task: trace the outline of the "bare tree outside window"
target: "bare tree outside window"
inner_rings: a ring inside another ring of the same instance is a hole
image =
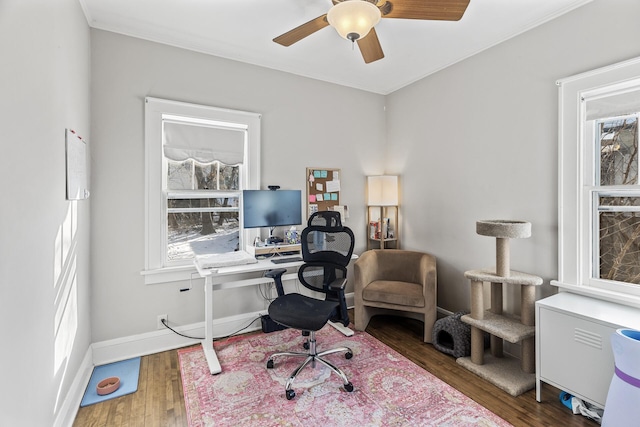
[[[638,114],[605,119],[597,122],[597,137],[600,142],[597,146],[599,150],[600,176],[600,189],[596,192],[597,196],[599,235],[599,278],[640,285],[640,196],[629,195],[627,191],[638,185]],[[606,186],[615,186],[615,190],[608,190]]]
[[[191,259],[196,255],[208,253],[223,253],[237,250],[239,242],[239,165],[225,165],[217,161],[209,164],[202,164],[192,160],[180,162],[168,160],[167,177],[167,213],[167,257],[168,261]]]

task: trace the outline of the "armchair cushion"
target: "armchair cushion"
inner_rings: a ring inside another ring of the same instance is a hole
[[[423,287],[416,283],[411,283],[399,281],[387,280],[377,280],[368,284],[363,290],[362,296],[363,300],[379,302],[405,306],[421,307],[425,307],[425,301],[423,293]]]

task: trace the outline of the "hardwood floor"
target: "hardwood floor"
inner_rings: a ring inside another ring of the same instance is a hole
[[[147,426],[178,427],[187,426],[182,384],[178,361],[177,350],[173,350],[141,357],[141,362],[138,389],[135,393],[79,408],[73,427],[97,426],[120,427]]]
[[[425,369],[517,427],[559,426],[574,427],[594,427],[598,424],[580,415],[575,415],[558,401],[558,389],[544,384],[541,404],[535,400],[535,390],[513,397],[458,365],[453,357],[439,352],[432,345],[421,342],[423,325],[415,320],[392,316],[376,316],[370,322],[367,332]],[[173,350],[142,357],[138,391],[132,394],[85,407],[79,410],[73,427],[98,426],[118,427],[123,426],[186,426],[187,422],[177,355],[177,351]]]
[[[512,396],[458,365],[454,358],[438,351],[430,344],[426,344],[421,341],[423,326],[421,322],[415,320],[389,316],[375,316],[370,322],[367,332],[439,378],[517,427],[539,427],[554,426],[577,427],[593,427],[599,424],[580,415],[573,415],[571,411],[560,403],[558,398],[559,390],[545,384],[542,390],[542,402],[538,403],[535,398],[535,390],[531,390],[517,397]]]

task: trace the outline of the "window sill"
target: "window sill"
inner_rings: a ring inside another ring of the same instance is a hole
[[[194,278],[200,278],[194,265],[184,265],[186,266],[168,267],[141,271],[141,275],[144,276],[144,281],[146,285],[160,284],[163,283],[183,281],[191,280]]]
[[[594,298],[636,308],[640,308],[640,297],[634,295],[624,294],[617,292],[609,291],[598,288],[576,285],[552,280],[551,285],[555,286],[562,290]]]

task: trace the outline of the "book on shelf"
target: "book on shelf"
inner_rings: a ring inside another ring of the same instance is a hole
[[[369,238],[378,240],[381,238],[387,239],[389,238],[393,238],[394,234],[393,230],[391,226],[389,218],[383,218],[381,222],[380,218],[376,221],[370,221],[369,226]]]
[[[390,224],[390,219],[388,218],[383,218],[382,225],[383,223],[382,230],[382,235],[385,239],[390,237],[389,236]]]
[[[370,221],[369,226],[369,235],[370,239],[379,239],[379,221]]]

